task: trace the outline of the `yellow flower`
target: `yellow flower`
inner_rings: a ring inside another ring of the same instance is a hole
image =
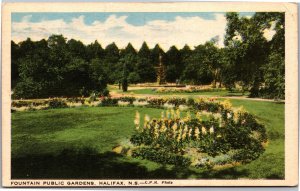
[[[196,114],[196,118],[200,121],[201,121],[201,112],[197,112]]]
[[[151,120],[150,119],[149,115],[146,114],[144,117],[144,122],[147,123]]]
[[[192,136],[192,129],[189,129],[188,135],[190,137]],[[197,128],[198,129],[198,128]],[[199,131],[199,130],[198,130]]]
[[[134,123],[136,127],[137,131],[139,129],[140,123],[140,115],[138,111],[136,111],[136,113]]]
[[[164,123],[163,123],[160,129],[161,132],[165,132],[167,129]]]
[[[173,123],[175,124],[172,126],[173,131],[175,132],[177,129],[178,128],[177,123]]]
[[[187,133],[183,133],[182,136],[182,140],[186,140],[185,139],[187,135]]]
[[[220,103],[224,108],[225,109],[231,109],[232,107],[232,105],[228,99],[224,100],[224,101]]]
[[[191,120],[191,116],[190,112],[187,112],[186,117],[185,116],[184,121],[186,121],[186,122]]]
[[[203,135],[206,135],[207,133],[206,129],[203,125],[201,130]]]
[[[185,125],[184,130],[185,133],[188,132],[188,127],[189,126]]]
[[[199,136],[200,132],[198,127],[196,127],[194,133],[194,134],[197,140],[198,138],[199,140]]]

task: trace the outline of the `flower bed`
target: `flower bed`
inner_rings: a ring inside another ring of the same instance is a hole
[[[169,164],[209,168],[222,165],[248,163],[258,158],[264,151],[264,147],[267,141],[266,131],[264,126],[258,123],[254,116],[247,112],[242,108],[237,109],[232,107],[229,101],[219,102],[200,99],[195,101],[192,106],[194,112],[193,116],[188,112],[183,118],[180,111],[172,109],[164,111],[159,119],[151,119],[147,114],[144,118],[144,122],[141,126],[140,114],[136,112],[135,123],[136,131],[130,140],[135,146],[131,148],[132,152],[132,156],[165,164]],[[164,103],[156,100],[155,103]]]

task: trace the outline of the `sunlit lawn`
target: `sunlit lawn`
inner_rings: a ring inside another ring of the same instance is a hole
[[[111,152],[113,147],[121,143],[127,142],[134,130],[133,121],[136,109],[143,115],[147,113],[152,117],[160,117],[161,109],[129,107],[86,107],[12,113],[12,178],[100,178],[104,179],[109,178],[121,179],[130,178],[215,178],[224,178],[228,179],[235,178],[284,178],[284,104],[269,102],[246,100],[231,100],[234,106],[238,106],[243,105],[247,110],[256,115],[259,120],[266,125],[267,130],[269,137],[269,144],[264,154],[257,160],[245,165],[218,171],[214,170],[204,170],[192,168],[182,168],[169,165],[165,166],[149,161],[136,159],[116,154]]]

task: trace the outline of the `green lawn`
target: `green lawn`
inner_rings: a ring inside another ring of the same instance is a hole
[[[284,178],[284,104],[280,104],[269,102],[242,100],[232,100],[234,106],[242,105],[249,111],[257,116],[260,121],[266,125],[267,130],[269,137],[269,144],[264,154],[258,159],[249,164],[217,171],[218,170],[205,170],[193,168],[182,168],[170,165],[162,165],[149,161],[136,159],[116,154],[112,152],[112,148],[122,142],[126,142],[134,130],[133,122],[136,109],[143,115],[146,113],[153,117],[160,117],[161,109],[129,107],[88,107],[19,112],[12,113],[12,178],[84,178],[88,179],[95,178],[103,179],[150,178],[172,179],[179,178],[201,178],[205,179],[216,178],[226,179],[247,178],[261,178],[280,179]]]

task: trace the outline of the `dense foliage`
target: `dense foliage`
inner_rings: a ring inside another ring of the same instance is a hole
[[[235,13],[226,13],[227,23],[225,42],[225,47],[221,48],[217,46],[219,38],[214,38],[210,41],[197,46],[192,49],[187,45],[180,49],[173,45],[166,52],[161,49],[158,44],[151,50],[145,41],[137,51],[130,43],[123,49],[118,48],[115,43],[110,44],[103,49],[97,41],[85,46],[81,41],[72,39],[68,40],[61,35],[52,35],[47,40],[43,39],[34,43],[30,38],[17,44],[12,41],[11,46],[12,83],[13,97],[18,98],[43,98],[59,96],[87,96],[94,92],[107,94],[106,83],[116,83],[122,86],[123,91],[127,91],[128,84],[132,83],[155,82],[156,78],[155,68],[158,64],[160,54],[165,68],[166,82],[171,82],[191,84],[211,84],[215,87],[224,87],[231,89],[239,85],[245,90],[249,90],[253,97],[279,98],[283,100],[285,92],[285,80],[284,59],[285,55],[284,40],[284,13],[256,13],[250,18],[242,17]],[[264,36],[266,30],[274,30],[275,34],[270,39]]]
[[[189,112],[184,117],[179,110],[172,109],[162,113],[161,118],[157,119],[151,119],[146,114],[143,125],[140,121],[140,114],[137,112],[134,122],[137,130],[130,140],[136,146],[132,147],[133,157],[139,157],[165,164],[172,164],[185,166],[192,165],[196,167],[212,167],[215,165],[220,165],[236,163],[247,163],[258,158],[264,152],[264,145],[267,140],[266,131],[263,125],[259,124],[253,116],[241,108],[237,109],[232,108],[228,101],[221,102],[209,101],[201,99],[195,101],[193,105],[196,112],[195,118]]]

